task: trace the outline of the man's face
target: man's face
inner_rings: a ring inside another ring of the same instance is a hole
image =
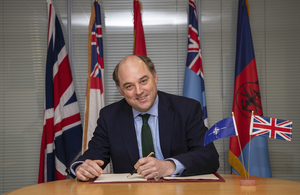
[[[119,70],[118,74],[120,86],[118,87],[120,94],[124,97],[128,104],[132,106],[135,109],[141,112],[146,112],[151,108],[154,103],[155,99],[157,95],[157,89],[156,85],[158,82],[157,74],[156,72],[155,77],[152,75],[147,66],[141,59],[135,56],[129,56],[124,59],[119,66]]]

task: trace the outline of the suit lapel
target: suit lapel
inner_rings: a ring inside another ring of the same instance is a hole
[[[158,115],[159,119],[159,127],[160,143],[162,152],[164,156],[164,158],[166,158],[170,157],[170,151],[171,139],[174,116],[174,112],[170,109],[171,105],[169,101],[167,99],[164,94],[159,92],[158,94],[159,96]]]
[[[122,133],[127,150],[128,154],[129,155],[133,165],[138,161],[139,157],[139,153],[137,144],[136,131],[135,133],[134,121],[132,111],[132,109],[126,102],[123,107],[123,113],[120,114],[121,125]]]

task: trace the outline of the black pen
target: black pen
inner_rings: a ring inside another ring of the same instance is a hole
[[[137,169],[135,169],[130,173],[131,174],[127,176],[127,178],[135,173],[137,173]],[[155,153],[153,152],[152,152],[148,155],[146,156],[148,157],[153,157]]]

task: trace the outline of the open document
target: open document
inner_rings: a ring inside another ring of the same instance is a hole
[[[138,174],[134,174],[128,177],[129,173],[117,173],[115,174],[103,174],[96,179],[92,182],[90,183],[122,183],[151,182],[216,182],[220,181],[222,182],[226,181],[217,173],[213,174],[199,175],[180,177],[165,177],[161,178],[157,181],[153,179],[149,180],[146,179],[142,176]]]

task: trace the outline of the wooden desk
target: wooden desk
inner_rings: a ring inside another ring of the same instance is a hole
[[[296,182],[292,181],[269,178],[255,177],[250,177],[256,180],[256,186],[240,186],[240,180],[244,178],[241,176],[221,175],[227,182],[198,182],[166,183],[132,183],[98,184],[90,184],[87,182],[79,182],[73,179],[64,180],[33,185],[9,192],[5,193],[5,195],[22,195],[27,194],[34,195],[38,194],[39,195],[45,194],[50,195],[95,195],[137,195],[190,195],[201,194],[218,195],[251,194],[266,195],[264,194],[277,195],[285,195],[283,194],[294,195],[300,195],[300,182]]]

